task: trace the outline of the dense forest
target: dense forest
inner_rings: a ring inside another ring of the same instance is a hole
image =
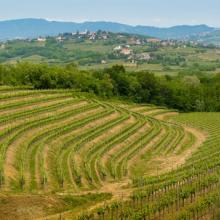
[[[88,70],[90,71],[79,70],[75,64],[70,64],[62,66],[21,62],[14,65],[7,64],[3,65],[0,65],[0,85],[26,86],[30,86],[36,89],[43,89],[64,88],[77,90],[83,92],[89,92],[106,98],[117,97],[121,97],[139,103],[149,103],[164,106],[186,112],[193,111],[220,111],[220,74],[215,74],[193,73],[189,70],[187,75],[187,71],[181,72],[176,76],[165,75],[161,76],[156,76],[152,73],[147,71],[131,72],[126,71],[123,66],[117,65],[101,70]]]

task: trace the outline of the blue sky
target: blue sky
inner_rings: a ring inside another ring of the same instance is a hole
[[[81,22],[84,21],[112,21],[135,25],[135,24],[158,26],[171,26],[179,24],[206,24],[217,27],[220,27],[220,0],[1,0],[0,11],[0,20],[4,20],[22,18],[45,18],[51,20],[57,20]]]

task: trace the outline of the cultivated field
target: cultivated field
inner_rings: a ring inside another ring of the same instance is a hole
[[[19,219],[43,217],[48,214],[45,210],[44,203],[50,203],[53,208],[50,214],[54,214],[46,219],[53,219],[63,218],[72,219],[78,214],[83,206],[74,211],[75,203],[64,208],[68,201],[60,207],[62,202],[57,202],[60,197],[68,195],[75,196],[84,196],[90,193],[90,199],[94,202],[89,202],[80,219],[120,219],[144,219],[185,219],[186,215],[199,217],[203,214],[207,220],[218,194],[219,180],[219,173],[220,113],[205,113],[183,114],[178,115],[175,111],[150,105],[141,105],[124,103],[117,101],[104,101],[67,90],[40,90],[12,89],[8,87],[0,87],[0,180],[1,192],[0,209],[6,210],[0,214],[1,219],[13,219],[15,215]],[[5,209],[6,205],[9,209],[14,194],[21,199],[20,204],[29,198],[41,199],[50,198],[42,202],[34,203],[34,208],[29,204],[25,203],[22,211],[17,208],[11,213]],[[30,213],[37,205],[40,210]],[[60,216],[55,213],[67,211]],[[97,195],[96,200],[91,195]],[[166,120],[172,116],[172,120]],[[98,195],[103,197],[97,199]]]
[[[161,175],[150,176],[146,175],[141,178],[137,178],[133,179],[133,192],[129,200],[123,202],[122,200],[116,202],[110,205],[103,206],[91,214],[83,214],[80,219],[85,219],[89,216],[90,218],[101,219],[100,216],[105,216],[104,219],[118,219],[120,215],[125,219],[185,219],[219,219],[219,202],[220,194],[219,190],[220,162],[219,146],[220,140],[220,113],[190,113],[186,114],[180,114],[172,119],[180,123],[186,128],[185,126],[194,133],[195,137],[197,135],[199,146],[200,146],[184,164],[176,169]],[[191,127],[195,127],[204,132],[200,133]],[[198,144],[191,144],[190,150],[195,146]],[[183,153],[179,160],[187,154]],[[190,145],[186,144],[184,148]],[[164,163],[164,167],[168,164]]]

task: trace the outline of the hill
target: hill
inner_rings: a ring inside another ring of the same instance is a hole
[[[127,186],[132,178],[142,174],[146,165],[137,168],[137,164],[146,162],[142,157],[147,151],[152,155],[147,161],[164,152],[167,158],[172,157],[175,151],[180,155],[185,152],[197,142],[190,131],[185,131],[182,126],[163,122],[158,119],[164,114],[170,114],[171,110],[150,105],[141,105],[112,101],[105,101],[68,90],[30,90],[5,87],[0,87],[0,114],[1,118],[0,149],[0,181],[1,193],[11,192],[11,199],[5,196],[4,201],[0,207],[4,209],[0,215],[1,219],[10,219],[7,208],[19,199],[13,197],[18,192],[23,192],[23,198],[20,194],[20,203],[13,214],[25,218],[31,214],[27,211],[36,206],[32,217],[37,217],[41,214],[47,200],[53,208],[53,212],[62,211],[58,204],[57,198],[51,201],[55,193],[62,195],[60,199],[65,200],[69,204],[73,203],[72,195],[82,195],[86,193],[112,193],[115,198],[123,191],[123,186]],[[150,173],[155,173],[156,167],[151,167]],[[33,195],[40,192],[41,198]],[[164,173],[170,166],[162,168]],[[124,191],[129,197],[129,189]],[[31,203],[25,203],[25,197]],[[36,204],[36,200],[45,202]],[[165,143],[170,143],[168,148]],[[67,200],[65,194],[69,196]]]
[[[81,32],[77,34],[67,33],[53,37],[41,38],[30,40],[12,40],[0,44],[0,63],[9,63],[13,64],[19,61],[38,63],[65,64],[73,62],[83,69],[103,69],[118,64],[124,65],[127,69],[132,71],[147,70],[160,75],[176,75],[184,70],[186,72],[192,72],[192,70],[197,73],[207,72],[219,72],[219,66],[220,54],[219,49],[212,46],[205,46],[196,42],[196,40],[193,42],[173,40],[161,40],[154,38],[141,35],[127,34],[99,31],[97,32]]]
[[[100,211],[106,219],[118,219],[118,216],[126,216],[125,219],[138,220],[143,220],[148,219],[153,220],[157,219],[166,220],[177,220],[196,219],[200,220],[204,219],[211,220],[219,219],[219,209],[220,205],[219,194],[219,146],[218,144],[220,140],[219,125],[219,113],[189,113],[177,115],[172,119],[176,122],[180,122],[182,126],[188,126],[203,130],[206,134],[204,139],[201,135],[197,136],[199,141],[203,140],[203,143],[200,142],[200,147],[187,162],[176,170],[174,170],[162,175],[158,172],[158,175],[151,177],[147,174],[142,178],[138,178],[133,181],[133,188],[134,192],[128,201],[120,200],[110,204],[94,210],[92,213],[83,213],[79,219],[88,219],[88,217],[98,219]],[[160,164],[161,155],[155,160],[149,162],[149,166],[154,166],[154,164]],[[168,167],[169,165],[169,158],[162,162],[161,167]],[[172,157],[172,165],[175,166],[175,157]],[[163,156],[166,158],[166,154],[162,152]],[[146,154],[144,158],[148,158]],[[161,168],[158,169],[160,172]]]
[[[94,31],[101,30],[113,32],[117,32],[146,35],[159,38],[166,39],[170,38],[177,39],[183,39],[190,36],[203,34],[206,33],[210,33],[216,29],[205,25],[191,26],[183,25],[185,26],[177,26],[169,28],[162,28],[146,26],[134,26],[117,23],[109,22],[87,22],[81,23],[67,22],[49,21],[42,19],[19,19],[17,20],[0,21],[0,40],[3,40],[19,38],[35,38],[39,36],[52,36],[56,35],[60,33],[68,32],[85,31],[85,30]]]
[[[191,39],[196,41],[205,45],[213,44],[214,45],[220,46],[220,30],[217,30],[215,31],[204,35],[191,37]]]
[[[219,113],[193,113],[181,114],[172,110],[152,105],[142,105],[114,100],[103,100],[85,93],[80,93],[69,90],[30,90],[23,88],[16,88],[0,86],[0,125],[0,180],[1,194],[0,219],[31,219],[35,218],[50,219],[118,219],[118,216],[128,216],[125,218],[133,220],[140,219],[186,219],[186,216],[197,216],[197,219],[212,219],[208,217],[216,215],[213,211],[219,198],[219,140]],[[74,218],[83,210],[81,218]],[[172,121],[168,120],[171,116]]]

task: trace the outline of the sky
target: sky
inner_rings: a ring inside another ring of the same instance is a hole
[[[199,24],[205,24],[216,27],[220,27],[220,0],[0,0],[0,20],[7,20],[23,18],[44,18],[50,20],[81,22],[86,21],[111,21],[134,25],[145,25],[165,27],[186,24],[192,25]]]

